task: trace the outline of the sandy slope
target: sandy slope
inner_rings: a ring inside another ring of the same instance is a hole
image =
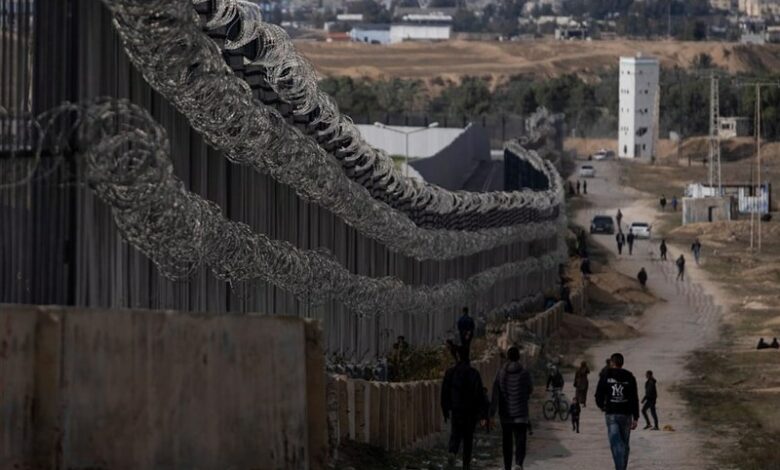
[[[464,75],[490,76],[499,80],[515,74],[528,73],[545,76],[554,76],[566,73],[577,73],[587,76],[604,69],[616,66],[620,56],[633,55],[640,52],[660,58],[664,66],[688,67],[699,53],[710,54],[717,65],[732,72],[780,69],[780,45],[746,46],[733,43],[649,41],[618,40],[585,42],[565,42],[549,40],[522,42],[502,42],[454,41],[438,43],[405,43],[389,46],[384,46],[349,43],[300,42],[295,45],[316,67],[323,75],[344,75],[356,77],[397,77],[431,79],[438,77],[456,80]]]

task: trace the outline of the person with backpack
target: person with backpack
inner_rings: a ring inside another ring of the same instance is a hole
[[[530,429],[528,402],[533,391],[533,385],[531,376],[528,370],[524,368],[520,362],[520,350],[515,346],[509,348],[507,352],[508,362],[499,370],[494,381],[490,412],[491,417],[499,414],[502,430],[502,445],[504,466],[504,470],[512,470],[512,463],[514,459],[516,467],[522,470],[526,453],[526,447],[527,433]]]
[[[630,432],[636,428],[639,417],[639,403],[636,379],[631,372],[623,368],[624,358],[622,354],[616,353],[609,358],[611,365],[599,382],[595,397],[597,406],[604,411],[609,441],[614,464],[616,470],[626,470],[628,466],[630,447]]]
[[[441,406],[445,422],[449,420],[451,424],[451,431],[448,449],[450,454],[449,463],[453,465],[457,457],[462,441],[463,447],[463,470],[469,470],[472,456],[473,444],[473,437],[478,421],[486,419],[488,407],[481,377],[478,371],[469,364],[469,348],[460,345],[457,349],[458,363],[446,371],[442,384],[441,395]]]

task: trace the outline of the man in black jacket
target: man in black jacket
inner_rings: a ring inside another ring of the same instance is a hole
[[[490,412],[491,418],[498,411],[501,423],[503,437],[502,444],[505,470],[511,470],[513,457],[517,466],[522,469],[526,452],[526,435],[529,425],[529,417],[528,402],[533,390],[531,375],[520,363],[520,353],[518,347],[510,347],[507,353],[509,362],[500,369],[494,381]]]
[[[643,405],[642,409],[642,413],[646,423],[645,430],[653,428],[655,430],[659,430],[658,419],[656,409],[657,394],[656,381],[653,376],[653,372],[648,370],[646,373],[645,394],[642,400]],[[654,421],[654,428],[651,424],[647,412],[649,409]]]
[[[629,443],[631,430],[636,429],[639,413],[639,403],[636,379],[630,371],[623,369],[624,357],[619,353],[614,353],[610,359],[610,369],[600,378],[595,397],[597,406],[605,413],[609,441],[616,470],[626,470],[629,458]]]
[[[475,329],[475,323],[472,317],[470,316],[468,307],[463,307],[462,314],[457,323],[461,345],[467,348],[470,348],[470,343],[473,338]]]
[[[464,346],[457,347],[458,362],[455,366],[447,370],[443,381],[441,395],[441,405],[445,421],[451,420],[451,433],[449,442],[450,462],[453,463],[459,451],[461,441],[463,441],[463,470],[470,469],[474,430],[479,419],[486,417],[488,405],[479,372],[469,365],[469,349]]]

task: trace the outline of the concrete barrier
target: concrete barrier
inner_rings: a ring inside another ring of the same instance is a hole
[[[0,305],[3,405],[0,409],[3,466],[26,468],[146,468],[150,469],[241,468],[300,469],[320,469],[326,465],[327,453],[324,358],[318,325],[297,318],[219,315],[133,310],[109,310]]]

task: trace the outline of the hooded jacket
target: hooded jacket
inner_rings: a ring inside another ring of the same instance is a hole
[[[460,362],[445,373],[441,393],[441,404],[443,415],[447,417],[451,414],[476,418],[485,415],[487,405],[481,377],[478,371],[466,362]]]
[[[529,417],[528,402],[533,390],[532,380],[529,372],[518,362],[509,362],[499,370],[494,382],[491,404],[491,416],[495,416],[498,410],[501,422],[508,423],[527,423]]]
[[[639,403],[637,385],[636,379],[631,372],[621,368],[610,368],[601,378],[598,385],[595,397],[597,406],[607,414],[631,415],[637,421],[639,417]]]

